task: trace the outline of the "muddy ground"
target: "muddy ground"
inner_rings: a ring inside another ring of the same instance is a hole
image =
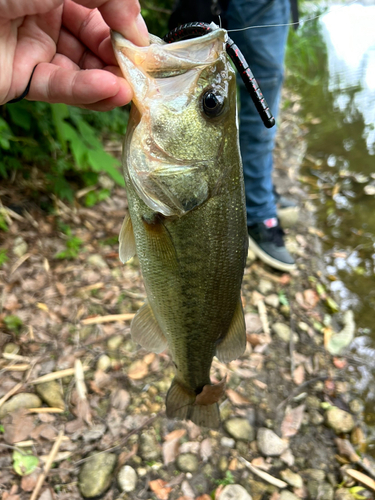
[[[213,382],[228,376],[226,395],[220,405],[223,427],[218,431],[201,429],[191,423],[167,420],[164,414],[164,399],[174,373],[168,351],[156,356],[131,342],[128,322],[146,298],[137,260],[125,266],[119,262],[117,239],[127,205],[123,189],[113,188],[111,197],[92,208],[85,208],[79,196],[72,207],[55,200],[54,215],[47,214],[27,199],[21,182],[1,187],[0,194],[9,231],[0,233],[0,246],[10,258],[0,268],[0,490],[2,500],[103,498],[112,499],[208,500],[212,498],[253,500],[336,499],[374,498],[374,464],[366,455],[366,428],[362,418],[363,404],[355,395],[355,371],[350,356],[329,354],[328,347],[334,333],[351,334],[354,325],[340,314],[339,307],[324,291],[325,276],[320,264],[319,230],[314,227],[312,200],[298,181],[298,168],[305,151],[304,136],[306,131],[295,116],[299,106],[298,96],[289,95],[290,107],[284,111],[277,142],[275,181],[280,191],[300,202],[299,220],[287,233],[288,246],[296,257],[299,269],[291,275],[276,272],[249,255],[242,288],[248,343],[245,355],[227,365],[214,360],[211,374]]]

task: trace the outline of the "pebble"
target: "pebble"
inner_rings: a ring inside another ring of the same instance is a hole
[[[272,325],[272,330],[274,334],[278,336],[282,341],[289,342],[290,340],[291,334],[291,330],[289,326],[281,322],[276,322],[276,323]]]
[[[352,413],[358,414],[364,411],[364,403],[361,401],[357,399],[353,399],[349,404],[349,407]]]
[[[235,440],[231,438],[224,436],[223,436],[220,441],[221,446],[229,448],[234,448],[235,446]]]
[[[335,432],[337,434],[345,433],[350,432],[353,428],[355,424],[354,420],[351,414],[347,412],[336,407],[329,409],[326,413],[327,422],[328,426],[332,428]]]
[[[142,433],[140,440],[140,454],[143,459],[147,461],[155,461],[160,457],[161,453],[159,444],[156,439],[153,435],[146,433]]]
[[[325,473],[323,470],[317,469],[304,469],[306,470],[302,471],[303,476],[304,476],[308,479],[316,480],[318,482],[323,482],[325,478]]]
[[[19,258],[26,254],[28,249],[28,246],[24,239],[20,236],[14,240],[13,253]]]
[[[259,315],[254,313],[248,313],[244,315],[246,316],[245,317],[246,333],[259,333],[263,331],[263,326]]]
[[[103,494],[110,485],[112,477],[112,472],[115,466],[117,458],[116,454],[105,453],[93,455],[87,462],[85,462],[80,472],[78,484],[82,496],[86,498],[92,498]]]
[[[336,490],[334,498],[336,500],[355,500],[355,497],[351,494],[349,490],[345,488],[338,488],[340,489]]]
[[[121,335],[117,335],[112,337],[107,341],[107,346],[110,351],[114,351],[118,349],[123,342],[124,341],[124,337]]]
[[[252,498],[246,490],[241,485],[237,484],[231,484],[233,485],[229,485],[225,486],[221,493],[219,497],[219,500],[252,500]]]
[[[291,492],[287,490],[283,490],[280,495],[278,500],[299,500],[299,498]]]
[[[37,408],[42,406],[42,402],[40,398],[36,395],[31,393],[19,393],[14,396],[0,407],[0,420],[7,414],[16,411],[20,409]]]
[[[128,465],[124,465],[120,470],[117,478],[118,480],[119,485],[122,491],[127,492],[131,492],[135,490],[137,482],[137,474],[135,470],[130,466]]]
[[[265,303],[270,306],[274,308],[278,308],[279,304],[280,304],[279,297],[277,294],[269,294],[265,299]]]
[[[333,487],[329,484],[325,482],[319,482],[315,480],[310,480],[307,484],[307,490],[311,498],[318,498],[321,500],[334,500],[334,491]]]
[[[111,361],[110,357],[104,354],[99,357],[97,364],[97,369],[104,371],[108,370],[111,366]]]
[[[254,431],[248,420],[241,418],[233,418],[228,420],[224,423],[224,427],[226,431],[230,436],[236,440],[240,440],[251,441],[254,439]]]
[[[302,331],[307,332],[309,329],[309,325],[306,323],[301,321],[301,322],[298,323],[298,328]]]
[[[266,428],[259,428],[257,436],[257,444],[259,449],[263,455],[268,456],[279,456],[288,448],[288,444],[285,442],[271,430]]]
[[[3,352],[9,354],[16,354],[18,353],[20,349],[18,345],[13,343],[9,343],[4,346]]]
[[[308,410],[319,410],[321,406],[321,400],[317,397],[312,395],[308,395],[306,399],[306,405]]]
[[[198,459],[196,455],[192,453],[186,453],[184,454],[180,454],[177,458],[176,465],[177,463],[177,468],[183,472],[190,472],[192,473],[198,470]]]
[[[310,412],[310,420],[313,425],[320,425],[324,420],[324,416],[319,413],[318,411],[314,410]]]
[[[51,381],[42,383],[36,385],[35,389],[37,393],[44,402],[50,407],[55,408],[59,408],[63,410],[65,409],[65,403],[63,397],[63,393],[61,385],[56,379]]]
[[[89,256],[87,260],[88,264],[89,264],[100,269],[104,269],[109,267],[108,266],[106,262],[100,254],[93,254]]]
[[[303,486],[303,480],[301,476],[299,474],[295,473],[289,469],[287,469],[280,472],[282,479],[290,485],[296,488],[302,488]]]
[[[259,292],[264,295],[265,295],[270,292],[273,291],[274,287],[272,283],[269,281],[265,279],[260,279],[258,287]]]

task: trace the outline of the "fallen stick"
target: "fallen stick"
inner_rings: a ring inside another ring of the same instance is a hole
[[[84,325],[100,324],[103,323],[121,321],[128,321],[132,319],[135,315],[135,313],[125,313],[123,314],[116,314],[112,315],[100,316],[88,318],[81,320],[81,324]]]
[[[263,330],[266,335],[270,335],[270,330],[267,313],[266,307],[263,301],[264,300],[258,300],[256,305],[257,305],[260,320],[262,324]]]
[[[42,407],[38,408],[30,408],[27,410],[29,414],[30,413],[41,413],[45,414],[50,413],[62,413],[66,410],[60,408],[50,407]]]
[[[39,377],[29,382],[31,384],[37,384],[46,382],[66,377],[67,376],[72,376],[76,373],[74,368],[70,368],[68,369],[62,370],[50,373]],[[89,366],[85,366],[84,368],[83,366],[83,371],[85,371],[89,370]]]
[[[43,471],[39,476],[34,490],[29,500],[36,500],[37,497],[51,467],[57,454],[64,436],[62,431],[60,431],[57,439],[54,444],[48,457],[45,463]]]
[[[14,371],[18,372],[27,371],[32,366],[29,364],[21,364],[19,365],[11,365],[5,366],[0,370],[4,371]]]
[[[252,465],[252,464],[242,457],[239,457],[240,461],[245,464],[246,467],[252,472],[258,476],[265,481],[279,488],[285,488],[289,485],[287,483],[259,469]]]

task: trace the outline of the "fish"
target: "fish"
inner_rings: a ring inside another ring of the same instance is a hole
[[[239,146],[235,74],[225,50],[226,31],[219,28],[204,36],[168,44],[150,34],[150,45],[146,47],[135,46],[116,32],[112,32],[112,43],[120,69],[133,90],[132,106],[123,148],[123,163],[129,214],[125,217],[119,236],[119,257],[124,264],[136,254],[139,260],[147,296],[146,302],[137,312],[131,323],[131,335],[133,340],[149,351],[159,353],[168,348],[175,368],[175,375],[166,397],[166,417],[189,420],[200,426],[214,428],[220,427],[219,401],[225,391],[225,379],[217,384],[211,384],[210,369],[214,355],[225,364],[242,355],[246,347],[246,332],[241,297],[241,287],[248,247],[243,173]]]

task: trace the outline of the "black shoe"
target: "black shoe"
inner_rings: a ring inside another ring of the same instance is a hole
[[[288,272],[296,268],[294,260],[289,253],[285,246],[284,239],[284,233],[277,218],[272,218],[265,221],[248,226],[249,242],[249,246],[252,250],[261,260],[275,269]]]

